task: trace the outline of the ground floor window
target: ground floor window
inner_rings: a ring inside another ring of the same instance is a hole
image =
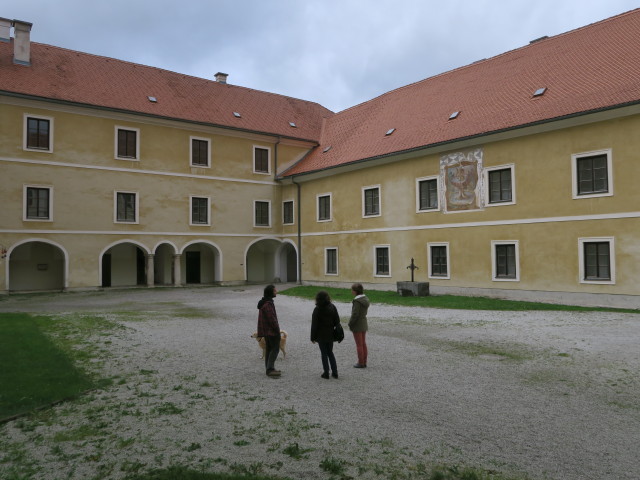
[[[443,244],[432,243],[428,245],[429,255],[429,278],[449,278],[449,265],[448,244]]]
[[[390,276],[390,246],[374,246],[375,258],[375,276]]]
[[[492,247],[493,280],[500,281],[519,281],[519,269],[518,242],[514,241],[493,241]]]
[[[580,281],[584,283],[614,283],[615,279],[614,256],[614,243],[613,238],[584,238],[579,240],[580,260]]]
[[[325,275],[338,275],[338,252],[337,248],[325,248]]]

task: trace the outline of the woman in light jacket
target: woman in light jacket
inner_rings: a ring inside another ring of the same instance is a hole
[[[352,313],[348,325],[353,334],[356,345],[358,361],[354,366],[356,368],[367,368],[367,358],[368,352],[366,342],[366,333],[368,329],[367,314],[368,308],[370,304],[369,299],[364,295],[362,284],[358,283],[352,285],[352,294],[354,298],[352,302]]]

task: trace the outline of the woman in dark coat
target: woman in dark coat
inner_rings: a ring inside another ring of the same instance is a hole
[[[331,367],[332,377],[338,378],[337,367],[335,357],[333,353],[334,331],[334,327],[341,322],[336,308],[331,302],[329,294],[325,291],[319,291],[316,296],[316,306],[312,315],[311,333],[310,338],[313,343],[317,343],[320,349],[323,368],[322,378],[329,379],[329,367]]]

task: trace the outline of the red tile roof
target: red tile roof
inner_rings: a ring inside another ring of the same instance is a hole
[[[319,141],[323,118],[334,114],[316,103],[185,75],[161,69],[31,42],[31,66],[13,65],[13,39],[10,43],[0,41],[0,93],[6,92],[172,118],[315,141]],[[157,103],[150,102],[148,96],[156,97]],[[234,117],[233,112],[241,113],[241,118]],[[295,123],[295,129],[289,122]]]
[[[540,40],[526,46],[395,90],[341,112],[326,120],[320,146],[304,159],[285,172],[285,176],[307,173],[399,152],[430,146],[558,118],[640,101],[640,8],[567,33]],[[534,97],[534,91],[543,87],[548,88],[542,96]],[[449,120],[450,115],[457,111],[461,112],[455,120]],[[391,127],[397,129],[390,135],[384,135]]]

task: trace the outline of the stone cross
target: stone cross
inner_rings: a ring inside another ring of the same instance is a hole
[[[412,270],[411,271],[411,282],[414,282],[414,271],[420,268],[414,264],[414,258],[411,258],[411,264],[405,268]]]

